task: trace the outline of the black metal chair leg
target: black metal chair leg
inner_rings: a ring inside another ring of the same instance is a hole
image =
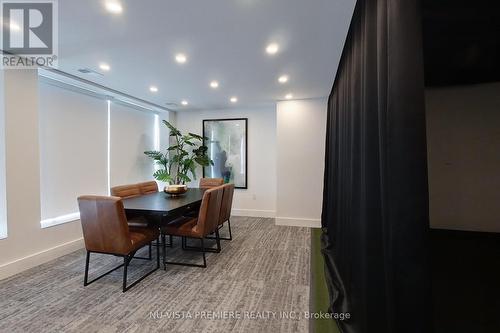
[[[231,223],[229,218],[228,220],[229,235],[229,239],[231,242],[232,238],[232,236]]]
[[[134,257],[134,253],[124,257],[124,263],[123,286],[122,291],[125,292],[153,273],[160,268],[160,251],[158,247],[157,250],[157,263],[156,267],[129,285],[127,287],[127,273],[128,267],[131,261]]]
[[[217,252],[218,253],[222,252],[221,251],[221,247],[220,238],[219,229],[217,229],[215,233],[216,235]]]
[[[216,236],[214,237],[205,237],[205,239],[212,239],[216,240],[217,247],[215,248],[208,248],[204,247],[203,250],[201,247],[191,246],[187,245],[187,237],[184,241],[183,247],[183,250],[188,251],[200,252],[221,253],[220,238],[218,235],[218,231],[215,231]]]
[[[219,237],[220,240],[225,240],[232,241],[232,233],[231,226],[229,218],[227,221],[228,223],[229,233],[229,237]],[[206,237],[206,239],[216,239],[216,237]],[[219,226],[219,229],[221,229],[223,228],[223,224]]]
[[[88,281],[89,259],[90,261],[90,251],[87,251],[86,264],[84,280],[84,286],[87,286],[96,281],[107,275],[123,266],[123,264],[118,265],[120,266],[115,267],[90,281]]]
[[[207,267],[206,260],[206,256],[204,244],[204,240],[202,237],[201,242],[201,247],[203,258],[203,263],[204,261],[203,267],[205,268]]]
[[[163,259],[164,266],[164,270],[166,270],[166,239],[165,234],[162,234],[161,237],[162,248],[163,252],[163,256],[164,260]]]
[[[161,268],[160,267],[160,248],[159,246],[155,249],[157,249],[157,269]],[[159,238],[158,237],[157,242],[160,242]]]
[[[148,251],[149,253],[149,260],[153,259],[152,258],[152,243],[149,243]]]
[[[164,265],[168,264],[173,265],[185,266],[192,267],[196,267],[205,268],[207,267],[206,260],[206,256],[205,252],[209,249],[205,249],[204,244],[204,238],[200,239],[201,243],[201,247],[200,248],[196,248],[198,252],[202,252],[203,256],[203,265],[187,263],[177,262],[167,261],[165,255],[164,259]],[[186,237],[181,237],[181,242],[184,248],[186,241]],[[211,249],[214,250],[216,249]]]
[[[124,264],[123,281],[122,292],[126,292],[127,290],[127,285],[126,287],[127,281],[127,270],[129,262],[130,262],[128,256],[125,256],[124,259]]]
[[[90,253],[88,250],[86,253],[86,263],[85,267],[84,282],[84,286],[87,286],[88,284],[88,273],[89,267]]]

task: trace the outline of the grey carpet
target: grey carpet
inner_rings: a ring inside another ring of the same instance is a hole
[[[308,320],[304,318],[304,313],[309,310],[310,232],[308,228],[285,227],[275,226],[273,219],[234,217],[232,221],[234,240],[222,242],[223,249],[220,254],[207,254],[208,269],[177,266],[168,266],[167,271],[159,270],[125,293],[121,292],[122,269],[117,271],[86,287],[82,285],[85,260],[85,250],[80,250],[7,279],[0,282],[0,332],[185,332],[308,332]],[[121,262],[121,259],[112,256],[92,255],[91,260],[91,278]],[[201,261],[201,254],[179,251],[178,247],[174,250],[168,249],[168,260]],[[129,282],[134,280],[142,272],[150,268],[151,262],[133,259],[129,272]],[[179,318],[168,318],[174,314]]]

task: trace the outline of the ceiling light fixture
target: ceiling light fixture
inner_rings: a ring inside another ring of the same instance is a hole
[[[288,82],[289,78],[287,75],[283,75],[278,78],[279,83],[283,84]]]
[[[186,55],[181,53],[180,53],[175,56],[175,58],[176,62],[182,64],[186,63],[187,59]]]
[[[155,86],[150,86],[150,88],[149,88],[151,92],[155,92],[154,93],[158,92],[158,88]]]
[[[266,48],[266,52],[271,55],[272,55],[276,54],[279,50],[279,45],[276,43],[270,43]]]
[[[230,102],[233,103],[237,103],[238,102],[238,98],[234,96],[230,98]]]
[[[182,100],[181,103],[183,106],[187,106],[188,105],[188,101],[184,100]]]
[[[210,87],[214,89],[218,88],[219,86],[219,85],[218,81],[211,81],[210,83]]]
[[[285,96],[285,99],[289,100],[293,98],[293,94],[289,93]]]
[[[104,71],[110,71],[110,66],[106,63],[100,63],[99,68]]]
[[[106,0],[105,6],[108,11],[114,14],[120,14],[123,12],[123,8],[121,4],[121,3],[115,0],[108,0],[107,2]]]

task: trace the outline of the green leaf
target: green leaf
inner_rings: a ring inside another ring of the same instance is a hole
[[[181,134],[181,132],[175,127],[167,121],[165,120],[163,120],[163,123],[167,126],[170,131],[170,136],[180,136]]]
[[[200,141],[203,141],[203,137],[199,135],[189,132],[189,135],[196,139]],[[208,139],[207,137],[206,139]]]
[[[161,169],[162,170],[158,170],[153,174],[154,178],[158,180],[159,181],[171,183],[173,179],[167,170]]]
[[[158,161],[165,157],[164,156],[161,152],[157,151],[145,151],[144,154],[153,159],[157,161]]]

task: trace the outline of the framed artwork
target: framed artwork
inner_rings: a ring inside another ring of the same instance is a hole
[[[204,143],[208,148],[208,155],[215,165],[203,167],[203,177],[212,178],[223,178],[225,183],[234,183],[236,188],[247,189],[247,150],[248,142],[247,138],[248,130],[248,118],[239,118],[237,119],[219,119],[203,120],[203,131]]]

